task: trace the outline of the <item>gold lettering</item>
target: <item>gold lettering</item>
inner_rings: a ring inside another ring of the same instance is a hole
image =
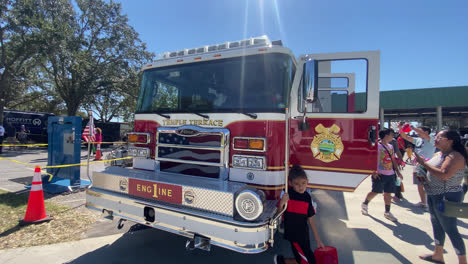
[[[163,120],[163,125],[188,125],[186,124],[192,125],[196,125],[213,126],[217,126],[222,127],[223,125],[223,120],[213,120],[209,119],[197,120],[185,120],[178,119],[174,120]]]
[[[172,197],[172,190],[170,189],[167,190],[167,195],[168,197]]]
[[[139,184],[137,184],[137,191],[140,192],[141,190],[141,185]]]
[[[143,185],[141,185],[141,191],[144,192],[151,193],[152,191],[151,186]]]
[[[153,197],[155,198],[159,198],[157,192],[158,188],[157,190],[157,184],[153,184],[154,188],[153,191],[154,189]]]
[[[166,189],[160,189],[161,193],[160,191],[160,195],[166,196]]]

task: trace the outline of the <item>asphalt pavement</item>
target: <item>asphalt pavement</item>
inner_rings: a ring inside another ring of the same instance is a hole
[[[376,197],[369,205],[369,216],[361,215],[360,205],[371,188],[371,179],[367,179],[352,193],[347,193],[332,191],[315,190],[311,193],[318,204],[317,223],[324,244],[338,248],[339,263],[428,263],[419,259],[418,255],[429,253],[434,247],[429,214],[422,209],[415,206],[419,199],[416,187],[411,178],[412,167],[408,166],[403,170],[405,189],[403,201],[392,205],[392,211],[399,221],[395,223],[384,218],[384,203],[381,195]],[[0,250],[0,263],[122,263],[140,263],[144,262],[167,263],[272,263],[272,257],[276,253],[291,257],[290,245],[277,234],[274,247],[263,253],[254,255],[241,254],[213,246],[210,252],[185,250],[185,238],[165,232],[153,229],[136,230],[138,226],[126,225],[124,230],[116,230],[117,220],[101,219],[88,233],[87,238],[83,240],[36,247]],[[33,170],[16,163],[0,159],[0,188],[11,191],[25,190],[19,179],[32,176]],[[3,157],[44,165],[47,161],[47,153],[43,150],[29,150],[17,155],[7,152]],[[445,255],[445,263],[457,263],[457,258],[449,239],[446,240]],[[468,237],[468,220],[458,219],[459,229],[466,244]],[[84,192],[78,192],[73,199],[63,198],[65,204],[84,203]],[[86,169],[82,168],[81,177],[86,179]],[[98,163],[93,169],[99,169],[102,163]]]

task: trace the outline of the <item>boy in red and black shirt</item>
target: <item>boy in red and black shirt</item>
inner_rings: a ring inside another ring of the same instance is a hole
[[[295,258],[285,258],[282,256],[275,255],[274,260],[276,264],[296,264],[316,263],[314,255],[311,249],[308,228],[309,223],[318,247],[324,247],[317,230],[314,218],[315,211],[312,205],[311,197],[308,192],[306,192],[308,180],[305,172],[299,165],[294,165],[289,172],[288,184],[289,183],[288,193],[283,194],[278,207],[280,211],[287,202],[287,208],[284,214],[285,239],[290,242]]]

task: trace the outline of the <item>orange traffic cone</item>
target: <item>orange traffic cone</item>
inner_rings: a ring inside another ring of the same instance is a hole
[[[41,174],[40,166],[36,166],[31,187],[27,208],[24,219],[20,221],[20,225],[36,224],[52,220],[47,216],[45,210],[43,192]]]
[[[102,157],[100,145],[102,144],[97,144],[97,148],[96,153],[94,160],[101,160]]]

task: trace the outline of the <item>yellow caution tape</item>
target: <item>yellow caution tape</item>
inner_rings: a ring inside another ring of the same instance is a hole
[[[9,161],[14,162],[27,166],[32,167],[36,167],[36,165],[26,163],[15,160],[10,159],[6,158],[0,157],[0,159],[8,160]],[[51,180],[53,176],[53,175],[42,170],[45,167],[41,167],[41,172],[45,174],[50,176],[49,179],[50,182]]]
[[[4,144],[0,145],[1,146],[9,146],[7,147],[16,146],[46,146],[49,144]]]
[[[42,170],[42,169],[55,168],[60,168],[78,166],[84,166],[88,165],[87,161],[86,163],[82,163],[72,164],[61,165],[45,166],[41,167],[41,172]],[[37,165],[30,164],[15,160],[2,157],[0,157],[0,159],[1,159],[17,163],[30,167],[36,167]],[[94,161],[88,163],[90,164],[94,163],[107,162],[121,160],[127,159],[131,159],[134,157],[123,157],[125,158],[120,158],[104,160]],[[45,174],[49,175],[49,182],[51,181],[54,175],[51,174],[46,172],[42,172]]]
[[[60,168],[67,167],[80,166],[84,166],[88,165],[87,161],[86,163],[69,164],[63,165],[59,165],[45,166],[42,168]],[[104,162],[114,161],[118,160],[131,159],[134,157],[123,157],[125,158],[119,158],[106,160],[92,161],[88,163],[90,164]]]
[[[6,158],[0,157],[0,159],[6,160],[14,162],[28,166],[33,167],[35,167],[35,165],[30,164],[22,162],[19,161]]]
[[[46,143],[43,143],[39,144],[0,144],[0,146],[10,147],[15,146],[48,146],[48,144]],[[92,144],[127,144],[127,142],[89,142]],[[83,142],[80,144],[88,144],[87,142]]]
[[[90,142],[90,144],[125,144],[128,142]],[[82,142],[82,144],[88,144],[88,142]]]

